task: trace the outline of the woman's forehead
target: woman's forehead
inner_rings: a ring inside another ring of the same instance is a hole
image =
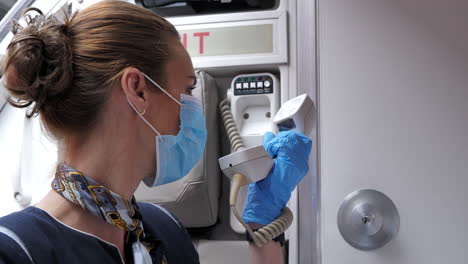
[[[182,75],[186,76],[189,75],[193,75],[194,70],[193,67],[191,59],[188,53],[182,45],[183,44],[179,44],[174,46],[173,54],[172,55],[168,61],[166,67],[166,74],[171,75]]]

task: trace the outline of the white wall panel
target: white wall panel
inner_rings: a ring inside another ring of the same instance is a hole
[[[452,0],[445,1],[425,0],[386,1],[364,0],[347,1],[343,0],[319,0],[319,26],[321,158],[321,212],[322,264],[347,263],[369,264],[374,263],[465,263],[468,258],[468,228],[466,222],[468,215],[468,84],[468,20],[466,16],[468,2]],[[337,227],[337,211],[344,197],[355,190],[364,188],[376,189],[386,194],[395,202],[401,217],[400,231],[395,240],[379,250],[367,252],[358,251],[347,244],[342,238]]]

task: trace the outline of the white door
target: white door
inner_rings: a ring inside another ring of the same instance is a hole
[[[363,264],[386,263],[428,264],[445,263],[468,263],[468,31],[468,1],[404,0],[389,1],[367,0],[318,0],[319,79],[321,183],[321,256],[323,264],[356,263]],[[337,213],[342,200],[353,191],[367,188],[379,190],[391,198],[398,208],[400,216],[400,230],[396,238],[384,247],[373,251],[360,251],[348,245],[341,236],[337,227]]]

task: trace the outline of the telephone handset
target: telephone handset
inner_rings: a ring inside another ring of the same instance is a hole
[[[223,157],[219,159],[220,166],[226,176],[232,179],[232,176],[236,173],[241,173],[247,176],[248,183],[256,182],[261,180],[267,176],[273,165],[273,161],[262,145],[251,147],[250,148],[242,147],[238,147],[236,152]],[[273,120],[274,127],[279,131],[295,131],[304,133],[304,125],[306,121],[305,119],[312,106],[312,101],[307,94],[303,94],[284,103],[276,115]]]
[[[229,111],[229,98],[220,103],[220,107],[225,127],[227,131],[232,147],[235,152],[219,159],[220,166],[224,174],[232,180],[231,184],[230,203],[232,212],[239,222],[247,231],[253,239],[257,246],[263,246],[271,240],[285,231],[292,222],[293,218],[292,212],[286,206],[283,210],[281,216],[268,225],[255,232],[244,222],[238,212],[237,203],[237,197],[241,187],[250,183],[259,181],[267,177],[269,172],[273,166],[273,160],[265,150],[262,145],[246,148],[244,144],[242,130],[247,126],[242,122],[237,121],[235,117],[239,115],[236,106],[240,103],[230,102],[234,112]],[[305,93],[286,102],[275,116],[272,123],[274,124],[272,131],[286,131],[295,130],[299,132],[303,132],[305,119],[312,106],[312,100]],[[240,84],[237,77],[233,80],[234,98],[241,93],[244,95],[243,101],[252,103],[252,106],[246,103],[243,104],[243,109],[258,109],[259,101],[249,95],[257,95],[256,90],[249,87],[253,79],[248,79]],[[265,89],[262,89],[258,94],[265,94]],[[260,123],[256,124],[253,121],[253,125],[264,127]],[[237,125],[241,123],[240,132]],[[248,77],[251,78],[258,78],[258,76]],[[243,91],[248,88],[248,92]],[[243,119],[247,119],[245,115]]]

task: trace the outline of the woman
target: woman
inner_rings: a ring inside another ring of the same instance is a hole
[[[0,219],[0,263],[199,263],[198,256],[187,233],[178,220],[162,208],[142,203],[136,203],[133,194],[142,180],[151,187],[181,179],[198,162],[203,152],[206,139],[205,125],[200,103],[190,95],[195,83],[194,70],[189,56],[180,42],[176,29],[161,17],[145,9],[121,1],[102,1],[60,22],[51,17],[45,18],[36,8],[26,14],[27,26],[23,28],[16,24],[13,28],[14,37],[8,48],[8,56],[4,67],[5,85],[11,94],[10,103],[18,107],[32,106],[31,115],[39,114],[45,128],[59,143],[61,162],[57,168],[51,191],[38,204]],[[307,172],[307,162],[311,143],[305,136],[295,133],[280,133],[276,137],[269,133],[264,144],[271,155],[277,156],[271,175],[264,182],[250,186],[244,219],[257,228],[276,218],[287,201],[292,190]],[[281,244],[273,241],[261,248],[250,246],[255,263],[281,263]],[[285,176],[289,177],[288,184],[279,184]],[[289,176],[285,174],[286,163],[291,168]],[[304,155],[296,155],[300,149]],[[284,195],[272,195],[277,192]]]

